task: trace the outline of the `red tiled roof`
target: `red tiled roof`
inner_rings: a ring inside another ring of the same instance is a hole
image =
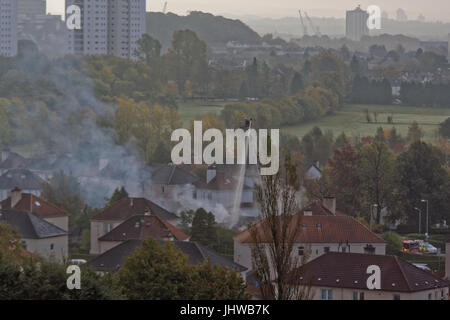
[[[101,241],[116,241],[139,240],[144,240],[150,238],[157,240],[185,240],[189,238],[189,236],[166,221],[154,215],[137,215],[128,219],[108,233],[98,239]]]
[[[303,284],[318,286],[357,289],[367,289],[367,280],[369,276],[367,273],[367,268],[372,265],[379,266],[381,271],[381,291],[406,292],[414,292],[444,287],[448,287],[448,283],[428,272],[418,268],[411,264],[397,257],[393,256],[330,252],[315,259],[302,266],[302,276],[298,281]]]
[[[292,229],[297,223],[299,226],[296,242],[299,243],[342,243],[346,242],[353,243],[385,243],[385,241],[378,236],[352,217],[348,216],[309,216],[295,215],[292,219]],[[249,228],[233,238],[243,243],[250,243],[253,241]],[[271,235],[263,230],[265,221],[263,221],[253,226],[259,229],[262,235],[262,241],[266,242],[270,242]]]
[[[136,215],[143,215],[148,207],[153,215],[154,214],[165,220],[173,220],[178,218],[175,214],[168,211],[149,200],[144,198],[123,198],[93,217],[91,220],[105,220],[122,221]]]
[[[3,209],[13,209],[25,211],[32,212],[41,217],[42,218],[58,217],[69,216],[68,212],[45,200],[41,198],[31,194],[27,193],[22,193],[21,198],[15,206],[11,208],[11,198],[9,197],[1,202],[1,205]]]

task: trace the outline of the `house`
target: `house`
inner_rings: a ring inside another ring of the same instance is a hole
[[[319,163],[313,165],[311,165],[307,171],[306,173],[306,177],[309,179],[314,180],[319,180],[322,176],[322,172],[319,166]]]
[[[39,255],[51,261],[63,263],[62,262],[68,258],[68,233],[60,228],[48,222],[31,212],[7,209],[0,209],[0,223],[6,223],[17,229],[22,239],[24,247],[28,251]]]
[[[208,170],[206,183],[202,181],[198,181],[194,184],[196,188],[194,195],[194,199],[209,203],[209,207],[213,207],[218,204],[222,205],[228,212],[232,212],[236,196],[236,190],[239,189],[239,181],[235,178],[231,176],[227,176],[225,172],[220,171],[211,176],[210,171],[212,170]],[[258,215],[258,208],[256,204],[255,190],[242,182],[242,194],[240,197],[239,209],[242,215],[249,216],[254,216]]]
[[[199,180],[199,178],[188,171],[178,166],[172,165],[159,165],[154,168],[151,176],[152,186],[152,193],[153,197],[160,199],[172,201],[178,201],[184,197],[187,189],[192,190],[193,184]]]
[[[445,279],[449,280],[450,282],[450,239],[446,241],[446,246],[445,250],[446,256],[445,262],[446,260],[445,269]]]
[[[152,214],[153,214],[175,226],[179,224],[180,218],[173,213],[168,211],[151,201],[145,198],[135,198],[127,197],[118,201],[98,214],[91,218],[91,245],[90,254],[100,254],[100,248],[98,239],[133,216],[140,215],[144,215],[148,208]]]
[[[315,259],[302,266],[300,279],[295,280],[297,284],[309,287],[312,300],[449,300],[449,283],[395,256],[372,255],[368,254],[330,252]],[[367,282],[372,273],[367,272],[368,266],[378,266],[380,270],[380,289],[368,290]]]
[[[0,154],[0,175],[1,175],[7,171],[13,169],[23,168],[27,166],[29,161],[27,159],[20,155],[16,153],[9,151],[2,151]]]
[[[23,193],[19,188],[15,188],[10,192],[10,196],[6,199],[0,202],[0,208],[7,209],[14,209],[24,211],[31,212],[50,223],[66,231],[69,231],[69,213],[66,211],[37,196],[30,193]]]
[[[300,256],[300,262],[306,255],[311,260],[329,252],[371,253],[377,255],[385,255],[386,249],[386,242],[362,224],[352,217],[344,215],[314,215],[315,210],[311,215],[307,210],[307,215],[302,214],[304,211],[296,215],[292,219],[292,225],[298,227],[298,232],[295,241],[295,254]],[[251,253],[253,238],[248,228],[234,237],[234,261],[252,270],[252,257]],[[268,243],[272,241],[269,234],[264,232],[264,225],[267,221],[262,221],[255,225],[257,232],[261,233],[261,239],[263,243]],[[313,208],[322,208],[322,206],[314,206]]]
[[[144,240],[150,238],[160,241],[187,241],[190,237],[166,221],[157,216],[150,213],[148,210],[144,215],[136,215],[131,217],[109,232],[98,239],[99,245],[99,252],[101,254],[128,240]]]
[[[243,276],[246,268],[219,254],[214,251],[195,242],[179,241],[172,241],[173,244],[184,254],[188,256],[187,265],[197,265],[202,263],[206,260],[209,260],[212,264],[224,266],[235,271]],[[126,258],[134,254],[136,250],[142,246],[142,240],[128,240],[96,257],[88,263],[93,267],[93,268],[101,272],[117,272],[123,265]]]
[[[25,169],[12,169],[7,171],[0,176],[0,199],[4,199],[8,197],[9,192],[17,187],[25,192],[38,196],[41,194],[42,186],[45,182],[35,174],[29,170]]]

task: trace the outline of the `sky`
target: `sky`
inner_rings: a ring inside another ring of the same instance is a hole
[[[428,21],[434,21],[438,20],[448,22],[450,21],[450,0],[444,0],[334,0],[243,0],[168,0],[168,11],[178,14],[184,15],[189,11],[200,11],[209,12],[214,14],[243,16],[247,15],[276,18],[288,16],[297,16],[299,9],[307,11],[310,16],[319,17],[336,17],[340,18],[344,17],[346,10],[355,8],[359,3],[362,8],[366,8],[370,5],[378,5],[384,11],[388,12],[389,16],[395,18],[395,13],[398,8],[403,8],[410,19],[414,20],[422,13]],[[47,12],[61,14],[64,12],[64,6],[65,0],[47,0]],[[164,4],[166,0],[147,0],[147,11],[162,11]]]

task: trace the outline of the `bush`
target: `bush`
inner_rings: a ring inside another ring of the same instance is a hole
[[[403,238],[398,234],[394,232],[389,231],[382,234],[381,236],[386,242],[387,240],[386,254],[389,255],[398,255],[402,248],[403,244]]]

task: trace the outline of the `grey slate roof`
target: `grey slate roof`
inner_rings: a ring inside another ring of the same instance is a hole
[[[246,268],[221,255],[206,247],[194,242],[178,241],[171,242],[183,253],[187,255],[188,259],[187,263],[190,265],[196,265],[202,263],[208,258],[212,264],[221,265],[239,272],[245,271]],[[123,265],[127,257],[132,255],[142,245],[142,241],[138,240],[129,240],[109,250],[90,261],[91,266],[98,270],[105,271],[110,271],[114,272],[119,270]]]
[[[11,190],[17,187],[23,190],[40,190],[44,181],[32,172],[26,169],[13,169],[9,170],[0,176],[0,189],[7,190]]]
[[[165,185],[180,185],[191,184],[199,180],[199,178],[187,171],[176,166],[172,165],[162,165],[155,168],[152,177],[152,181],[154,184]]]
[[[29,212],[14,210],[10,210],[0,209],[0,223],[6,223],[17,229],[19,233],[22,238],[31,239],[40,239],[60,236],[67,235],[67,232],[56,226]]]

